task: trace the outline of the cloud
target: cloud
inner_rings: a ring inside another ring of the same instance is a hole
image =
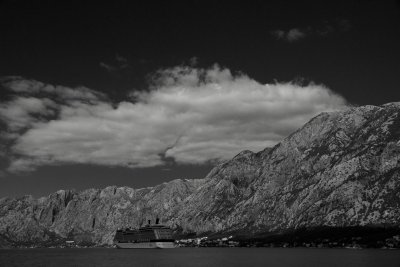
[[[103,68],[108,72],[114,74],[115,74],[130,68],[127,58],[124,57],[118,54],[117,53],[114,60],[113,60],[115,64],[111,64],[102,62],[99,63],[99,66]]]
[[[336,23],[341,31],[349,31],[352,27],[352,25],[350,21],[346,19],[340,18],[342,19],[338,19],[337,18]]]
[[[117,62],[122,63],[127,63],[128,61],[126,58],[118,54],[117,53],[115,58]]]
[[[12,100],[8,102],[4,103],[0,103],[0,118],[5,121],[11,131],[16,131],[27,127],[31,127],[32,124],[39,121],[39,115],[53,115],[54,111],[50,108],[56,104],[52,100],[44,98],[45,99],[40,99],[33,97],[17,97]]]
[[[286,35],[287,40],[290,42],[296,41],[305,37],[306,35],[306,33],[305,32],[300,30],[296,28],[289,30]]]
[[[274,36],[277,40],[281,39],[285,39],[286,35],[286,32],[282,30],[273,30],[275,31],[271,31],[271,35]]]
[[[103,63],[105,62],[101,62],[99,63],[100,67],[102,67],[103,68],[109,72],[114,72],[118,70],[118,68],[109,64]]]
[[[301,30],[297,28],[294,28],[287,31],[279,30],[272,31],[271,34],[278,40],[282,40],[290,42],[294,42],[304,38],[306,37],[306,32],[305,30]]]
[[[39,94],[43,95],[44,94],[53,98],[65,100],[77,100],[96,101],[103,98],[106,98],[106,95],[100,92],[84,87],[78,87],[73,89],[68,87],[62,86],[55,86],[47,84],[34,80],[25,79],[19,76],[8,76],[0,79],[0,83],[8,90],[18,94]]]
[[[199,61],[198,57],[194,57],[196,56],[192,57],[189,59],[189,65],[193,67],[197,66],[198,65],[198,61]]]
[[[332,21],[325,21],[315,26],[310,26],[302,28],[293,28],[285,31],[280,29],[271,31],[270,33],[276,40],[280,40],[290,42],[295,42],[305,38],[308,36],[316,35],[317,36],[326,36],[336,31],[344,32],[350,30],[352,26],[349,20],[341,18],[339,18]]]
[[[324,86],[315,84],[301,85],[289,82],[285,83],[262,84],[243,74],[234,74],[228,69],[215,65],[207,69],[182,66],[161,70],[155,73],[147,91],[129,93],[135,100],[112,103],[100,93],[83,94],[85,90],[69,88],[70,92],[79,95],[86,95],[88,99],[67,99],[63,102],[58,101],[56,95],[64,93],[57,90],[53,98],[41,98],[35,90],[40,82],[20,79],[14,82],[19,84],[8,83],[8,89],[16,93],[15,87],[25,88],[24,92],[31,91],[31,95],[17,96],[10,100],[2,103],[1,117],[8,127],[8,133],[13,139],[8,156],[11,162],[9,171],[29,171],[38,166],[71,163],[97,164],[111,166],[124,166],[133,168],[166,165],[166,159],[173,160],[177,163],[200,164],[215,160],[226,160],[245,149],[256,151],[272,146],[320,112],[343,108],[347,104],[344,99]],[[12,112],[19,115],[11,116]],[[22,128],[26,131],[16,131]]]

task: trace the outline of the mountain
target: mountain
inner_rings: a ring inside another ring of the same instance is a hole
[[[245,150],[232,159],[217,166],[203,179],[191,180],[176,180],[153,187],[138,189],[123,187],[108,187],[102,190],[91,189],[81,192],[62,190],[43,198],[35,199],[29,196],[18,198],[4,198],[0,200],[0,239],[11,244],[21,242],[42,242],[57,237],[68,237],[76,240],[104,244],[111,243],[115,230],[120,227],[137,226],[149,219],[159,217],[178,232],[215,233],[245,233],[250,236],[259,233],[323,226],[343,227],[348,226],[400,226],[400,103],[390,103],[382,106],[366,106],[350,108],[346,110],[320,114],[275,146],[256,153]]]

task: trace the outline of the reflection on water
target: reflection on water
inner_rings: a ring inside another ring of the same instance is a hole
[[[362,250],[340,249],[317,249],[295,248],[286,249],[280,248],[181,248],[165,250],[152,249],[146,250],[89,248],[91,249],[6,249],[0,250],[0,266],[71,266],[75,267],[86,266],[92,267],[103,266],[198,266],[273,266],[298,266],[302,267],[319,266],[335,266],[339,267],[352,266],[375,266],[396,267],[400,266],[400,250],[380,250],[368,249]]]

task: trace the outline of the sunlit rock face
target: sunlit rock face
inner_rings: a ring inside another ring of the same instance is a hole
[[[175,180],[151,188],[135,189],[127,187],[108,187],[102,190],[91,189],[80,192],[61,190],[44,198],[36,200],[31,197],[26,197],[15,199],[4,198],[0,200],[0,233],[9,239],[17,241],[32,240],[45,240],[49,238],[45,230],[49,230],[62,237],[73,236],[75,240],[92,242],[100,244],[111,243],[116,229],[124,227],[136,227],[152,219],[159,217],[165,220],[170,211],[175,208],[197,188],[205,180]]]
[[[203,233],[224,232],[244,232],[250,234],[312,226],[400,225],[400,103],[391,103],[381,106],[363,106],[342,111],[320,114],[274,147],[259,152],[243,151],[231,160],[216,166],[204,179],[192,180],[176,180],[150,188],[136,189],[125,187],[108,187],[102,190],[91,189],[81,192],[61,190],[45,198],[35,199],[28,197],[14,199],[4,198],[0,200],[0,239],[10,241],[33,240],[46,240],[51,232],[63,237],[72,236],[77,240],[87,240],[100,244],[111,243],[116,229],[129,226],[137,227],[149,219],[162,218],[163,222],[178,231]]]

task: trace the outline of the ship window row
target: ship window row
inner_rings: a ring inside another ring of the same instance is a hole
[[[168,231],[162,230],[155,230],[155,234],[157,239],[171,239],[172,237],[171,233],[169,229],[166,230]]]
[[[155,238],[155,237],[154,233],[134,233],[130,234],[125,234],[123,237],[124,240],[150,240]]]

